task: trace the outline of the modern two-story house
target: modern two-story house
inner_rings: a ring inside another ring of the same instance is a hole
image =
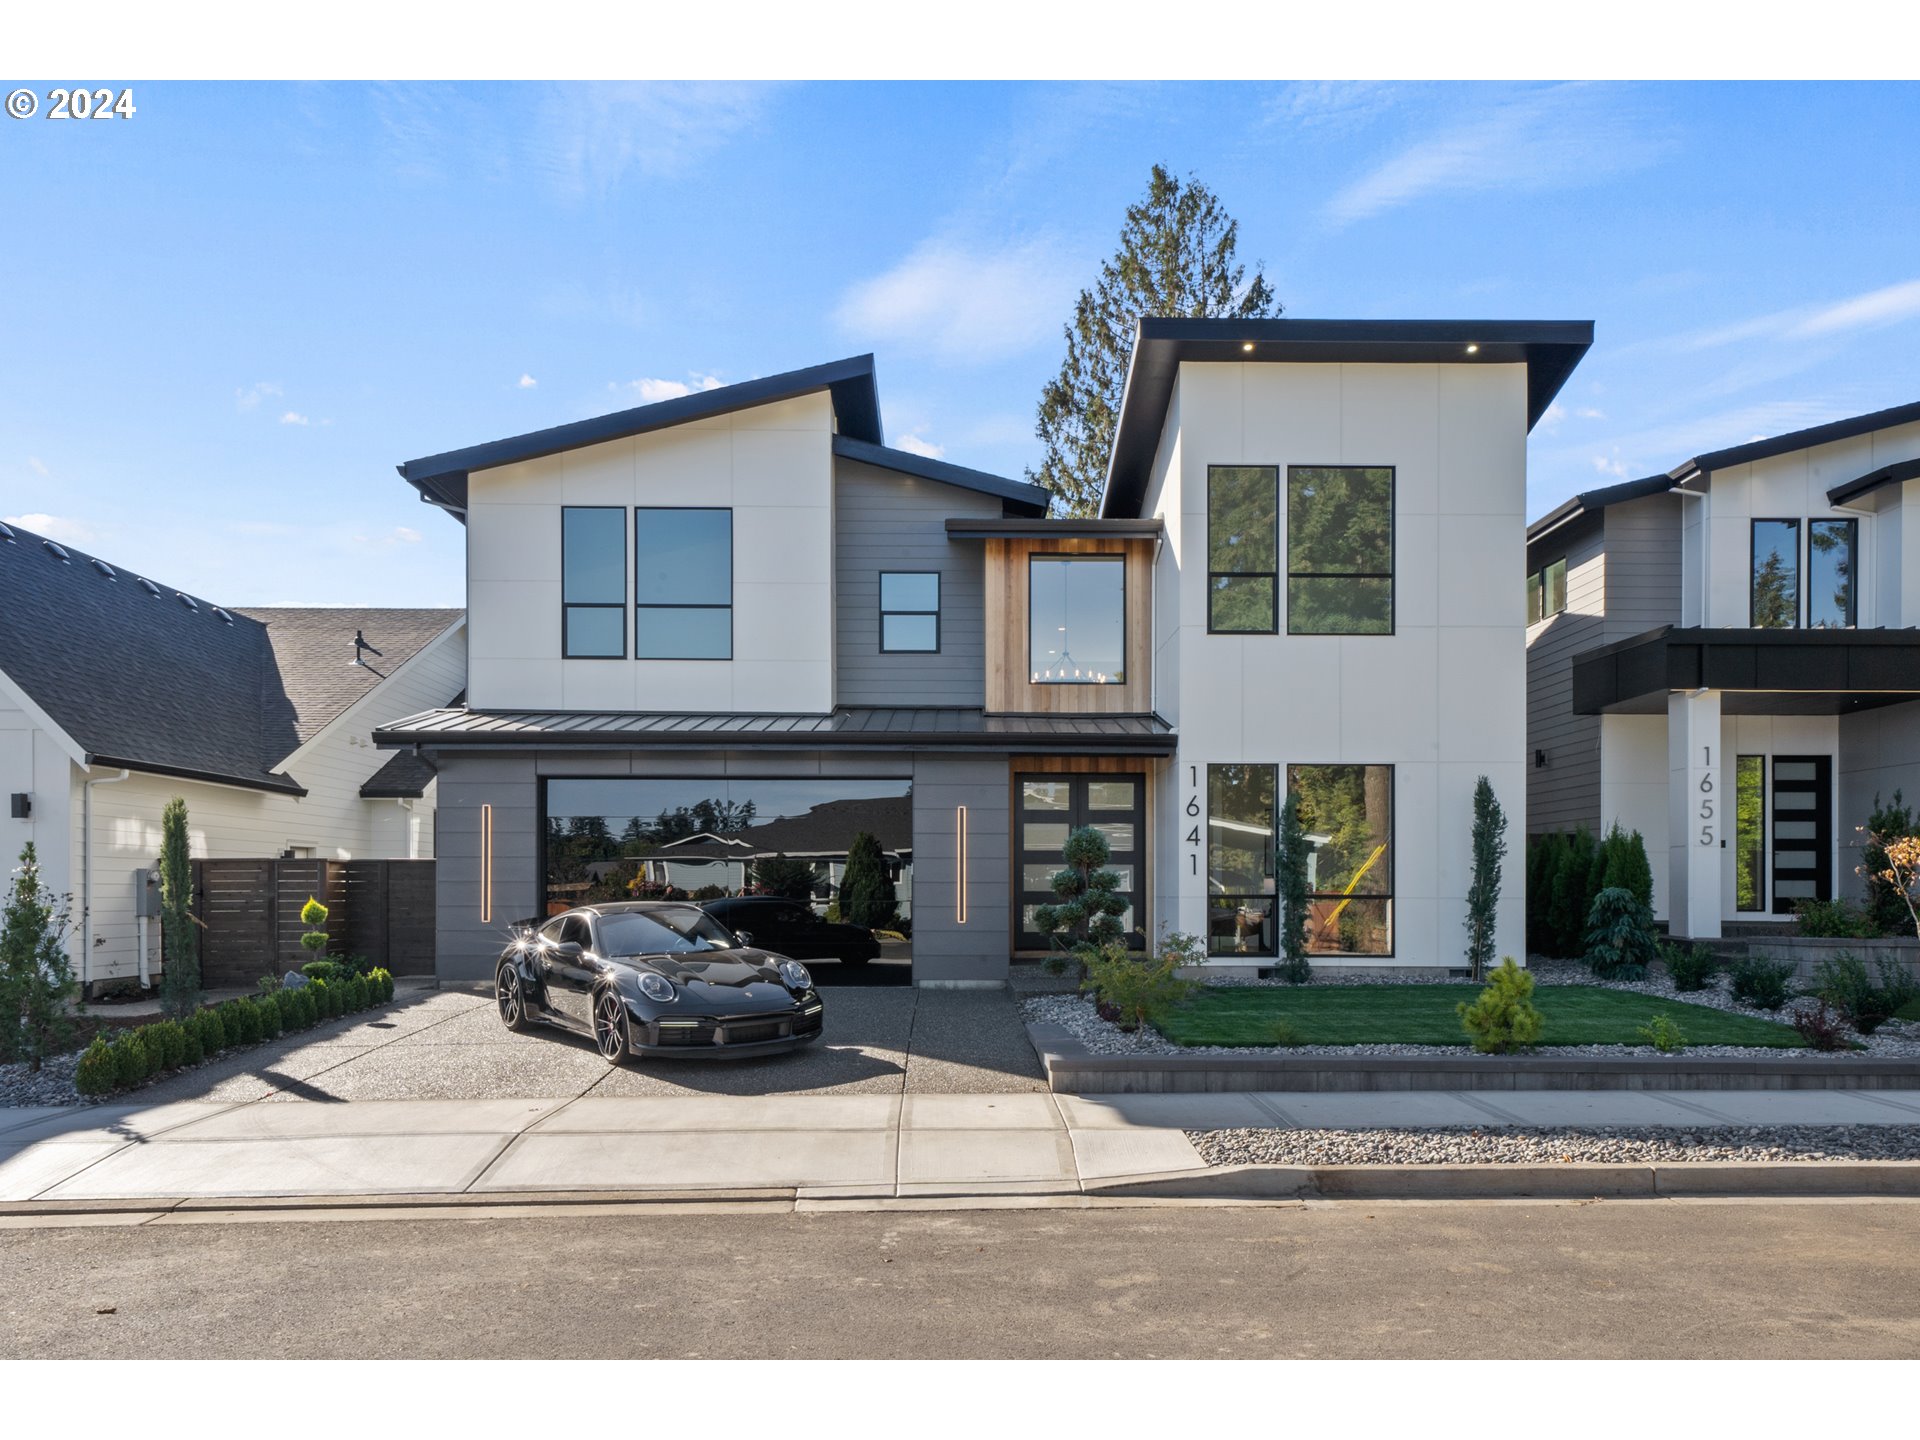
[[[1588,323],[1145,321],[1140,326],[1099,517],[1052,520],[1040,488],[885,447],[871,357],[857,357],[404,463],[403,478],[466,526],[470,660],[466,703],[394,721],[375,740],[431,761],[439,775],[439,975],[448,982],[488,981],[507,925],[588,900],[665,893],[718,897],[802,858],[814,867],[809,899],[826,912],[854,841],[872,834],[894,879],[914,978],[925,985],[1001,984],[1011,960],[1047,951],[1035,922],[1072,827],[1097,825],[1109,841],[1134,944],[1173,930],[1204,937],[1213,964],[1255,971],[1275,958],[1274,839],[1278,806],[1292,788],[1315,846],[1309,938],[1318,964],[1445,967],[1460,963],[1471,791],[1485,773],[1518,823],[1525,806],[1525,631],[1508,582],[1524,551],[1525,437],[1592,340]],[[1499,943],[1518,953],[1523,897],[1509,880]]]
[[[1619,825],[1642,832],[1654,863],[1655,909],[1673,934],[1712,939],[1729,923],[1785,923],[1801,901],[1860,894],[1856,833],[1882,796],[1920,797],[1920,481],[1920,402],[1696,456],[1661,474],[1575,496],[1528,528],[1529,828],[1534,833]]]

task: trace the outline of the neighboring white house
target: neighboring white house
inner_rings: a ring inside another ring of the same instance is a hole
[[[159,973],[159,927],[150,924],[143,956],[136,907],[136,873],[157,863],[162,808],[176,795],[186,800],[193,857],[426,858],[434,853],[436,781],[430,763],[407,751],[385,756],[371,744],[371,730],[387,720],[459,697],[466,683],[464,612],[452,609],[224,608],[14,526],[0,526],[0,793],[0,854],[10,872],[24,844],[34,842],[51,889],[72,896],[74,973],[88,986]]]
[[[431,503],[466,524],[473,665],[468,700],[382,726],[377,743],[427,753],[440,769],[438,974],[449,981],[489,981],[508,925],[621,893],[607,884],[623,857],[686,889],[693,882],[751,886],[744,843],[833,866],[862,832],[877,834],[910,895],[913,978],[936,985],[1003,984],[1010,958],[1047,953],[1037,921],[1071,829],[1090,825],[1107,837],[1133,944],[1173,929],[1205,936],[1213,964],[1256,971],[1277,957],[1274,827],[1289,788],[1300,794],[1314,851],[1309,939],[1317,965],[1460,966],[1474,782],[1488,775],[1518,834],[1525,828],[1525,633],[1511,581],[1525,546],[1526,437],[1592,341],[1587,322],[1148,321],[1140,322],[1099,518],[1051,519],[1039,488],[884,447],[872,357],[866,355],[406,462],[400,472]],[[1521,954],[1523,888],[1512,865],[1497,924],[1500,949]]]

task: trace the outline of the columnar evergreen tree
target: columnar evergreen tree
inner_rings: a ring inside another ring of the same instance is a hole
[[[198,1008],[201,990],[198,945],[198,923],[192,912],[190,857],[187,809],[183,799],[176,796],[167,803],[162,816],[162,837],[159,870],[163,951],[163,1004],[174,1015],[190,1014]]]
[[[1308,863],[1312,850],[1300,818],[1298,795],[1290,790],[1280,810],[1276,860],[1276,897],[1279,929],[1278,946],[1280,964],[1274,968],[1278,977],[1292,984],[1307,983],[1311,978],[1311,966],[1307,956],[1307,919],[1309,907]]]
[[[1474,790],[1471,840],[1473,871],[1467,898],[1467,941],[1466,956],[1472,981],[1481,982],[1495,952],[1495,932],[1498,902],[1502,880],[1502,863],[1507,851],[1505,836],[1508,823],[1487,776],[1480,776]]]
[[[44,887],[34,844],[29,841],[22,850],[0,924],[0,1062],[25,1061],[33,1072],[39,1070],[45,1057],[65,1049],[73,1030],[66,1006],[74,987],[66,943],[71,917],[65,904]]]
[[[839,893],[840,917],[848,923],[870,929],[886,926],[893,922],[898,907],[896,890],[877,839],[870,833],[863,831],[856,835],[850,847]]]
[[[1097,512],[1138,320],[1143,317],[1250,318],[1276,316],[1282,310],[1257,261],[1251,282],[1237,256],[1237,225],[1212,193],[1191,175],[1185,183],[1156,163],[1144,199],[1127,209],[1117,253],[1103,264],[1094,288],[1081,291],[1064,332],[1067,349],[1058,376],[1043,388],[1035,433],[1047,448],[1040,467],[1027,477],[1051,491],[1055,511],[1067,516],[1091,516]]]

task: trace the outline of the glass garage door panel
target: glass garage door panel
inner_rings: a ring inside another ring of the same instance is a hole
[[[1832,899],[1833,846],[1831,758],[1782,756],[1773,760],[1768,812],[1771,850],[1771,910],[1776,914],[1792,914],[1800,901]]]
[[[1140,949],[1144,938],[1135,931],[1144,912],[1145,866],[1145,775],[1066,775],[1017,775],[1015,782],[1017,802],[1014,877],[1018,895],[1019,930],[1016,947],[1024,951],[1049,949],[1049,939],[1035,927],[1034,912],[1041,905],[1059,903],[1051,888],[1052,876],[1064,867],[1063,846],[1071,829],[1091,825],[1105,834],[1112,852],[1109,867],[1119,879],[1116,893],[1129,903],[1120,920],[1130,945]]]

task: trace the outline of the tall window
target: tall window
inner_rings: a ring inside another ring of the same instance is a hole
[[[640,659],[730,659],[732,655],[732,512],[728,509],[688,508],[637,508],[635,512],[635,658]]]
[[[1528,604],[1527,621],[1531,624],[1565,611],[1567,600],[1567,560],[1563,557],[1538,570],[1529,574],[1527,596]]]
[[[1856,623],[1855,559],[1858,522],[1851,519],[1816,519],[1809,523],[1808,548],[1808,625],[1813,628],[1852,628]]]
[[[1124,684],[1125,628],[1124,558],[1117,555],[1033,555],[1029,561],[1029,662],[1032,684]]]
[[[880,650],[890,653],[933,653],[939,651],[940,576],[938,572],[882,572],[879,577],[880,603]]]
[[[1765,837],[1766,815],[1765,780],[1766,758],[1761,755],[1737,756],[1735,858],[1736,910],[1744,912],[1765,911]]]
[[[1290,791],[1298,796],[1300,819],[1309,845],[1307,943],[1310,953],[1379,956],[1392,955],[1392,767],[1384,765],[1295,765],[1285,770]],[[1216,955],[1274,956],[1278,951],[1275,883],[1279,796],[1276,790],[1278,767],[1256,763],[1208,766],[1208,846],[1209,952]]]
[[[1288,474],[1288,634],[1387,634],[1393,631],[1394,469],[1387,467],[1290,467]]]
[[[1278,468],[1213,466],[1208,471],[1209,630],[1215,633],[1273,633],[1277,630]]]
[[[1752,551],[1750,625],[1759,628],[1797,628],[1799,620],[1799,520],[1768,520],[1752,521]]]
[[[562,557],[563,655],[568,658],[624,658],[626,651],[624,591],[626,583],[625,513],[624,507],[562,507]]]

